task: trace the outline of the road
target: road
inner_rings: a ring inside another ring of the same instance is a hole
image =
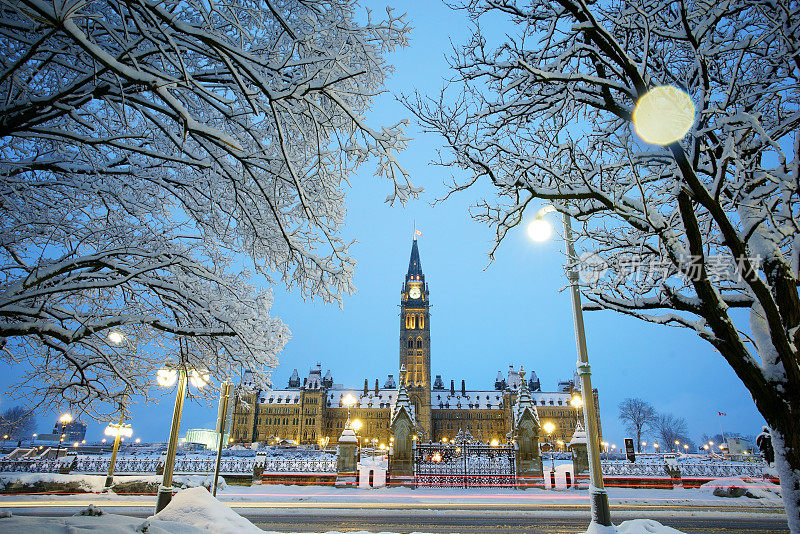
[[[432,505],[406,507],[389,504],[356,507],[348,506],[327,506],[323,508],[311,503],[230,503],[236,511],[263,529],[281,532],[322,532],[335,531],[346,532],[361,531],[402,533],[421,532],[440,533],[573,534],[586,531],[589,515],[588,507],[577,506],[542,505],[533,507],[521,505],[455,508]],[[789,534],[786,518],[774,510],[747,510],[736,507],[706,507],[671,505],[614,505],[611,511],[616,523],[629,519],[649,517],[687,534]],[[49,502],[37,502],[35,506],[14,506],[14,515],[64,516],[71,515],[82,508],[79,503]],[[140,517],[152,515],[152,507],[132,502],[127,505],[101,504],[104,511]],[[7,508],[9,503],[1,503],[0,507]]]

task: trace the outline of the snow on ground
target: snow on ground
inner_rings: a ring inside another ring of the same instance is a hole
[[[747,497],[753,499],[763,499],[767,501],[782,502],[780,488],[780,486],[769,481],[758,479],[734,477],[727,477],[713,480],[701,486],[700,491],[710,492],[715,496],[731,498],[742,497]]]
[[[81,491],[91,493],[100,493],[104,490],[106,475],[67,474],[45,473],[0,473],[0,491],[12,490],[11,486],[18,484],[29,488],[42,484],[55,484],[64,485],[64,492]],[[172,484],[177,487],[186,487],[191,488],[211,484],[212,477],[204,475],[174,475]],[[162,481],[162,476],[156,475],[115,475],[113,479],[115,485],[124,483],[139,482],[158,484]],[[225,481],[220,477],[220,488],[227,487]]]
[[[104,513],[101,508],[92,506],[71,517],[62,518],[0,515],[0,530],[6,534],[73,534],[78,531],[82,533],[123,534],[208,534],[264,534],[262,530],[215,498],[203,487],[181,490],[173,498],[169,505],[160,512],[144,520],[127,516]],[[585,534],[682,534],[676,530],[649,519],[639,519],[623,522],[617,527],[602,527],[592,524]],[[343,534],[338,532],[329,532],[326,534]],[[369,534],[363,531],[355,534]]]
[[[261,530],[249,521],[215,498],[204,488],[199,487],[184,490],[177,493],[163,510],[154,515],[153,519],[189,524],[200,529],[211,530],[222,533],[251,534],[262,534]]]
[[[683,534],[682,532],[650,519],[637,519],[623,522],[619,526],[605,527],[595,524],[591,525],[584,534]]]

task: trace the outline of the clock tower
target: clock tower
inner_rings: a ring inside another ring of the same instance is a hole
[[[408,271],[401,289],[400,318],[399,363],[401,368],[405,366],[405,376],[401,377],[405,382],[410,399],[415,408],[417,422],[425,433],[420,439],[428,440],[432,439],[431,428],[431,402],[430,339],[429,292],[421,266],[416,234],[413,239]]]

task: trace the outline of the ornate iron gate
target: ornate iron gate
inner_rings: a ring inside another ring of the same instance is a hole
[[[515,453],[513,445],[503,445],[493,446],[481,444],[457,443],[439,444],[414,444],[414,472],[416,486],[450,486],[469,487],[492,486],[514,486],[516,477],[515,464]]]

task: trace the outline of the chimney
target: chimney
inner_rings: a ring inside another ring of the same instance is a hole
[[[379,381],[376,377],[375,382],[375,387],[374,392],[376,396],[379,394]]]
[[[462,379],[461,384],[461,395],[465,397],[466,395],[465,382],[466,381]]]
[[[455,396],[454,380],[451,380],[451,389],[450,387],[451,392],[451,396]]]
[[[365,396],[368,395],[368,379],[365,378],[364,387],[363,392]]]

